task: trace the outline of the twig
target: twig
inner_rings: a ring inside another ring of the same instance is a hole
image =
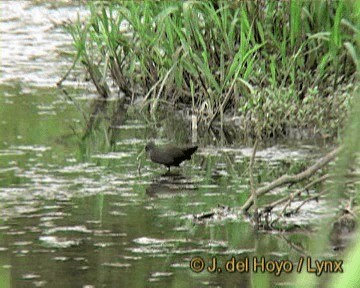
[[[323,191],[313,196],[309,197],[306,199],[300,204],[296,208],[289,212],[290,214],[294,214],[298,213],[298,212],[303,205],[308,202],[319,198],[321,196],[327,193],[329,191],[327,190],[323,190]]]
[[[303,255],[309,254],[309,252],[303,247],[294,243],[290,240],[286,238],[284,234],[277,234],[278,237],[282,239],[292,248],[296,251],[302,254]]]
[[[85,112],[79,104],[72,98],[67,91],[62,85],[58,85],[58,89],[60,89],[63,93],[64,94],[66,99],[72,102],[76,108],[82,115],[85,121],[88,121],[87,113],[85,113]]]
[[[76,64],[79,59],[79,55],[77,55],[74,60],[71,66],[68,70],[64,75],[56,84],[59,88],[63,85],[62,84],[66,79],[69,75],[70,73],[74,68]]]
[[[309,197],[302,201],[302,203],[300,204],[294,209],[293,210],[286,213],[285,212],[287,208],[288,207],[289,207],[293,199],[289,199],[288,203],[286,204],[282,210],[277,218],[272,221],[271,225],[272,225],[277,222],[284,216],[289,216],[298,213],[298,212],[303,205],[308,202],[318,198],[328,192],[328,190],[325,190],[313,196]]]

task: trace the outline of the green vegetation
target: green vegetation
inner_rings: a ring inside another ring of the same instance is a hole
[[[209,128],[219,116],[222,124],[226,115],[242,117],[243,132],[263,136],[276,136],[288,133],[288,127],[308,128],[323,136],[335,136],[342,125],[348,110],[348,92],[352,92],[358,66],[358,43],[354,40],[359,36],[358,9],[355,1],[269,1],[263,2],[241,1],[228,2],[216,1],[159,1],[147,1],[139,3],[131,1],[89,2],[90,16],[85,22],[79,21],[67,27],[73,38],[76,51],[75,63],[79,60],[84,64],[99,94],[105,98],[110,95],[108,83],[114,83],[130,102],[137,96],[144,96],[144,103],[151,113],[155,113],[159,107],[168,109],[169,104],[181,110],[187,109],[197,116],[200,126]]]
[[[338,210],[341,205],[340,213],[344,215],[348,215],[358,223],[356,216],[359,214],[359,206],[355,203],[359,203],[360,199],[359,174],[353,175],[354,182],[350,185],[349,177],[350,171],[359,171],[360,139],[360,132],[359,128],[360,122],[360,93],[358,91],[354,93],[349,120],[345,130],[342,143],[343,148],[335,164],[330,170],[335,181],[327,184],[327,188],[330,189],[329,202],[332,206],[328,209]],[[331,275],[331,279],[326,287],[355,287],[359,280],[359,268],[360,263],[358,255],[360,247],[359,236],[360,231],[357,226],[353,239],[358,241],[352,241],[352,244],[344,254],[340,254],[338,259],[345,261],[343,267],[344,273],[340,274],[336,273]],[[334,219],[332,218],[323,221],[317,234],[317,239],[311,243],[310,251],[311,255],[321,255],[327,245],[323,245],[328,242],[330,231],[334,228],[333,223]],[[302,273],[297,276],[297,285],[294,287],[319,287],[324,280],[319,277],[312,277],[313,275],[306,273]],[[347,230],[346,223],[342,223],[343,234]]]

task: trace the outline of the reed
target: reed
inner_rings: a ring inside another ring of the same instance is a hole
[[[352,91],[358,64],[359,42],[355,42],[359,34],[359,26],[355,3],[351,1],[236,1],[232,2],[214,1],[157,2],[151,1],[136,2],[119,0],[108,2],[89,1],[90,16],[84,22],[78,21],[68,28],[73,38],[76,51],[75,61],[80,60],[85,66],[100,95],[106,99],[110,92],[107,83],[114,82],[118,88],[131,102],[138,96],[144,96],[144,105],[153,115],[165,102],[181,109],[185,107],[198,115],[199,122],[210,128],[219,118],[223,123],[225,115],[241,115],[246,117],[252,113],[254,101],[265,102],[263,89],[274,92],[286,90],[286,95],[272,98],[272,115],[285,107],[281,104],[296,105],[293,109],[299,123],[308,120],[296,112],[302,110],[304,98],[324,99],[344,90]],[[348,110],[342,110],[338,113],[346,114]]]

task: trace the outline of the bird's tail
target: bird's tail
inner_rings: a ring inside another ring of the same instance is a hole
[[[192,146],[190,147],[189,147],[184,150],[184,154],[188,156],[186,159],[188,160],[191,159],[192,154],[195,153],[195,152],[198,148],[198,146]]]

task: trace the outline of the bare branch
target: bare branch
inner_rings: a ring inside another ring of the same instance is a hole
[[[341,148],[337,148],[329,153],[314,164],[304,171],[298,174],[292,176],[286,175],[286,174],[275,180],[269,184],[263,187],[259,188],[256,192],[257,197],[265,194],[275,188],[286,184],[299,182],[314,175],[315,172],[322,168],[335,158],[339,152],[340,152]],[[241,211],[244,213],[248,211],[255,201],[252,194],[241,208]]]

